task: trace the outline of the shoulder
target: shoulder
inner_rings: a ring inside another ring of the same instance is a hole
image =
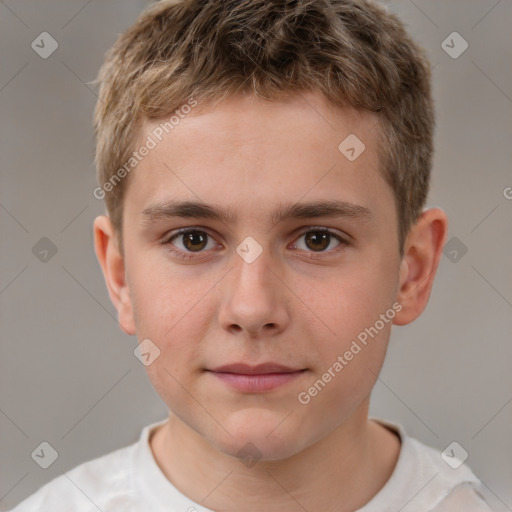
[[[442,452],[408,435],[401,425],[374,418],[373,419],[399,436],[401,443],[401,447],[399,457],[393,473],[385,485],[369,504],[361,509],[361,512],[373,512],[381,509],[385,505],[384,509],[388,510],[390,504],[403,512],[441,512],[453,510],[452,503],[457,503],[457,499],[464,499],[465,506],[464,510],[468,512],[491,512],[480,494],[481,482],[464,462],[465,456],[465,450],[459,445],[451,445]]]
[[[482,495],[482,483],[464,462],[468,454],[459,444],[451,443],[443,452],[427,445],[414,438],[407,438],[411,453],[411,462],[418,466],[423,466],[425,478],[428,474],[432,475],[425,489],[423,499],[434,507],[428,510],[434,512],[451,512],[455,510],[463,510],[467,512],[491,512]]]
[[[83,463],[55,478],[46,484],[15,507],[11,512],[28,512],[44,510],[57,510],[61,512],[86,512],[102,510],[108,511],[129,510],[128,505],[133,502],[132,492],[135,486],[131,485],[133,453],[137,444],[129,445],[92,460]]]
[[[480,492],[477,485],[472,485],[468,483],[462,483],[454,487],[448,495],[438,503],[438,505],[430,512],[450,512],[462,510],[466,512],[492,512],[489,506]]]

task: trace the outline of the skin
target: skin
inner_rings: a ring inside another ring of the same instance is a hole
[[[160,349],[160,356],[146,368],[151,382],[171,412],[168,420],[149,441],[156,461],[168,479],[186,496],[214,511],[286,511],[305,510],[348,511],[362,507],[383,487],[394,469],[400,449],[399,438],[377,422],[367,420],[370,395],[384,360],[392,324],[405,325],[419,316],[427,303],[446,236],[447,220],[442,209],[426,209],[407,237],[403,259],[398,248],[398,222],[393,192],[379,173],[376,140],[378,127],[374,113],[335,109],[321,94],[314,91],[271,103],[247,94],[229,98],[213,108],[199,105],[134,169],[125,198],[123,230],[125,258],[121,256],[109,218],[101,215],[94,221],[95,249],[123,330],[141,341],[148,338]],[[239,361],[254,365],[269,361],[307,370],[288,384],[263,393],[245,393],[231,388],[205,369]],[[276,224],[268,219],[278,203],[334,200],[346,201],[370,209],[372,218],[358,219],[349,217],[286,219]],[[164,218],[145,225],[142,211],[156,201],[195,200],[233,210],[237,223],[201,218]],[[374,324],[396,302],[402,310],[305,406],[298,401],[298,394],[313,385],[351,345],[358,334]],[[211,236],[185,261],[170,251],[188,253],[183,235],[166,244],[177,228],[199,228]],[[355,133],[367,148],[351,163],[337,148],[349,133]],[[340,246],[333,235],[322,250],[305,236],[311,227],[328,228],[349,242]],[[261,245],[262,253],[250,264],[240,257],[235,248],[249,235]],[[249,442],[258,448],[260,459],[248,468],[237,453]],[[139,136],[142,142],[159,123],[145,123]]]

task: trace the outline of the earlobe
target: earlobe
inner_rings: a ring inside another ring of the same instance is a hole
[[[126,280],[125,265],[124,259],[118,247],[114,229],[109,217],[107,216],[97,216],[94,221],[94,242],[96,255],[103,272],[110,298],[118,313],[118,319],[121,329],[129,335],[134,335],[136,331],[129,288]]]
[[[400,268],[397,301],[402,305],[402,309],[395,317],[393,323],[397,325],[405,325],[415,320],[423,311],[427,305],[446,238],[448,224],[446,215],[440,208],[424,210],[418,220],[411,228],[405,244],[404,253]]]

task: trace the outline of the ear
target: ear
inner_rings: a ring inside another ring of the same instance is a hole
[[[134,335],[136,332],[132,305],[128,285],[126,279],[124,259],[119,250],[113,226],[108,216],[97,216],[94,221],[94,234],[95,252],[103,272],[111,301],[117,310],[119,324],[122,330],[130,335]]]
[[[428,302],[444,244],[446,239],[448,222],[445,212],[438,208],[432,208],[423,211],[418,220],[411,228],[406,240],[404,248],[404,255],[400,264],[399,287],[396,301],[401,304],[402,308],[395,316],[393,323],[397,325],[405,325],[415,320],[424,310]]]

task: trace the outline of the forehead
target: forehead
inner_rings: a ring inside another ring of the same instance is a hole
[[[133,174],[126,199],[139,213],[158,202],[176,198],[219,204],[229,203],[233,211],[244,205],[251,205],[252,214],[265,209],[268,205],[296,201],[303,197],[309,200],[339,199],[366,207],[387,196],[392,197],[390,190],[381,190],[388,186],[380,175],[377,144],[379,126],[376,114],[348,109],[337,109],[320,93],[292,94],[280,101],[267,101],[252,95],[241,95],[229,98],[212,107],[200,103],[170,127],[166,119],[144,123],[139,135],[139,146],[150,138],[155,139],[156,145],[140,163]]]
[[[287,138],[291,141],[306,137],[312,142],[324,137],[329,133],[336,139],[345,132],[359,132],[369,146],[374,143],[373,139],[377,130],[378,116],[374,113],[349,107],[341,109],[333,104],[319,91],[300,93],[291,93],[278,99],[266,100],[253,94],[238,94],[213,104],[206,102],[195,102],[196,106],[191,108],[185,103],[175,111],[178,115],[171,115],[167,118],[155,121],[145,120],[140,134],[143,137],[173,118],[171,130],[167,130],[169,141],[173,138],[177,138],[186,130],[195,130],[194,143],[203,141],[248,142],[251,137],[255,140],[266,140],[270,134],[281,134],[285,128]]]

